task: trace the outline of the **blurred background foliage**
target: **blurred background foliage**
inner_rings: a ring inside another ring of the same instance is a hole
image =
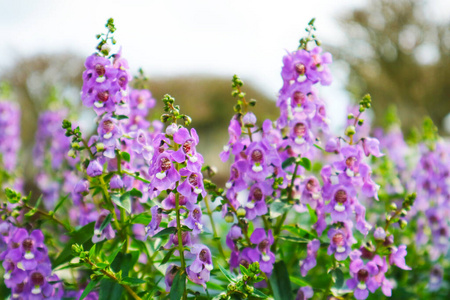
[[[336,60],[341,60],[349,69],[347,89],[355,99],[368,92],[374,100],[375,124],[379,125],[388,106],[393,103],[397,106],[403,130],[408,133],[412,127],[420,125],[424,115],[429,115],[438,126],[441,135],[445,135],[443,128],[445,118],[450,110],[450,22],[438,24],[426,17],[424,6],[426,2],[422,0],[372,0],[365,7],[356,9],[341,17],[340,22],[348,40],[344,47],[325,45],[326,50],[331,52]],[[23,151],[21,161],[27,175],[26,189],[33,189],[32,149],[38,116],[41,111],[54,107],[68,106],[72,112],[82,109],[79,94],[82,84],[81,75],[84,69],[84,57],[69,53],[59,53],[51,55],[39,55],[20,59],[9,69],[0,71],[0,81],[10,82],[13,94],[12,99],[18,101],[22,108],[22,129]],[[227,172],[217,156],[228,139],[227,126],[232,115],[234,101],[231,95],[230,78],[215,78],[211,76],[194,75],[185,77],[150,79],[145,85],[152,93],[158,104],[150,116],[157,119],[162,110],[159,101],[164,94],[168,93],[175,97],[185,113],[193,118],[192,126],[196,128],[201,138],[199,149],[205,156],[205,163],[219,167],[217,182],[222,182],[227,179]],[[245,90],[249,99],[253,98],[258,100],[255,112],[260,121],[269,118],[275,119],[278,114],[274,98],[263,94],[257,87],[246,82]],[[81,125],[93,119],[86,108],[79,117]]]

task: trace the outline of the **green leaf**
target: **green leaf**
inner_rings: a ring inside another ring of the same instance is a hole
[[[279,236],[279,240],[280,239],[291,242],[298,243],[307,243],[310,241],[307,239],[298,237],[286,236]]]
[[[175,276],[174,279],[173,283],[170,290],[169,297],[170,300],[180,300],[185,290],[186,284],[186,274],[184,271],[180,276],[181,270],[179,270]]]
[[[131,205],[130,192],[126,192],[120,196],[120,198],[118,194],[113,194],[111,195],[111,199],[114,203],[120,207],[124,208],[128,213],[131,213]]]
[[[256,289],[255,289],[251,295],[252,297],[261,298],[267,298],[269,297],[260,291]]]
[[[118,120],[129,119],[129,117],[125,115],[117,115],[116,117]]]
[[[297,285],[302,287],[305,286],[310,286],[311,284],[307,282],[300,278],[292,276],[289,277],[289,278],[291,282],[292,282]]]
[[[316,144],[313,144],[314,146],[320,150],[325,151],[325,149],[320,146]]]
[[[219,266],[218,264],[219,268],[226,278],[231,282],[236,282],[236,280],[235,280],[233,275],[227,270],[225,269],[220,265]]]
[[[120,154],[122,159],[128,162],[130,162],[130,154],[126,152],[122,151],[121,152]]]
[[[177,228],[175,227],[170,227],[166,228],[162,230],[153,236],[153,238],[155,238],[159,237],[164,236],[175,233],[177,230]]]
[[[95,255],[96,248],[96,244],[94,244],[89,251],[89,258],[92,259]]]
[[[335,287],[339,289],[340,288],[343,286],[344,282],[344,275],[341,269],[339,268],[337,268],[331,271],[333,280],[335,283]]]
[[[162,265],[168,262],[170,258],[176,249],[177,248],[173,248],[169,250],[164,257],[160,264],[161,265]]]
[[[138,190],[135,188],[133,188],[130,192],[131,196],[141,198],[143,196],[142,192]]]
[[[284,169],[295,163],[296,159],[295,157],[289,157],[289,158],[284,161],[283,160],[282,167]]]
[[[58,210],[62,205],[65,201],[66,200],[67,200],[70,194],[67,194],[67,195],[61,198],[56,205],[54,210],[53,211],[55,214]]]
[[[248,276],[250,274],[247,268],[244,267],[246,266],[240,265],[239,266],[239,267],[241,271],[241,272],[243,275],[247,275]]]
[[[112,214],[108,214],[102,223],[99,229],[101,231],[103,231],[106,227],[109,223],[110,224],[112,218]]]
[[[92,244],[91,239],[93,235],[94,231],[95,222],[92,222],[77,230],[70,233],[71,238],[59,255],[53,263],[52,266],[55,268],[60,265],[68,261],[73,258],[72,251],[72,245],[76,243],[84,245],[84,249],[90,249]]]
[[[147,282],[146,281],[138,278],[136,278],[126,277],[122,279],[122,283],[123,283],[130,286],[134,286],[139,285]]]
[[[289,275],[284,261],[279,261],[274,264],[274,268],[272,276],[271,275],[270,280],[274,295],[274,298],[278,300],[292,300],[292,293],[291,284],[289,279]]]
[[[84,290],[82,294],[79,299],[80,300],[84,299],[89,294],[99,281],[98,279],[96,280],[91,280]]]
[[[122,294],[124,290],[124,288],[119,284],[113,281],[112,282],[109,278],[105,278],[101,281],[100,285],[99,296],[99,300],[119,300],[122,298]]]
[[[142,213],[136,216],[132,219],[132,224],[140,224],[147,225],[151,222],[152,218],[150,214],[149,216],[147,213]]]
[[[291,208],[291,206],[284,203],[278,200],[276,200],[272,202],[270,206],[270,218],[273,219],[278,217],[279,216],[280,216]]]
[[[120,242],[122,243],[119,243],[111,254],[106,257],[106,260],[111,264],[115,259],[118,253],[122,250],[122,245],[123,247],[124,242]]]
[[[308,158],[304,157],[303,156],[298,164],[306,169],[306,170],[311,171],[311,165],[312,165],[310,160]]]

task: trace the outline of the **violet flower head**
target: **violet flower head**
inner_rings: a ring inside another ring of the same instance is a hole
[[[315,267],[317,262],[316,260],[317,254],[318,249],[319,250],[320,246],[320,242],[317,238],[307,243],[307,257],[302,261],[301,266],[301,273],[303,277],[307,275],[308,271]]]
[[[313,289],[309,286],[305,286],[300,288],[299,289],[296,296],[295,300],[306,300],[312,298],[314,294]]]
[[[275,256],[270,250],[270,246],[273,244],[274,240],[271,229],[267,234],[263,228],[256,228],[250,237],[250,241],[258,246],[254,249],[251,249],[248,254],[250,258],[251,258],[253,262],[257,261],[259,262],[261,271],[262,271],[268,274],[272,272],[273,268],[273,264],[275,263]]]
[[[109,213],[109,211],[105,210],[103,210],[100,214],[95,224],[94,229],[94,234],[92,237],[92,241],[93,243],[97,243],[102,241],[105,239],[113,239],[115,236],[115,232],[111,225],[112,224],[105,225],[107,226],[102,229],[101,227],[102,225]]]
[[[379,287],[376,281],[373,276],[378,274],[378,269],[377,265],[373,262],[369,262],[366,264],[364,264],[363,260],[359,258],[355,258],[350,264],[350,272],[353,278],[347,280],[346,283],[349,289],[354,290],[354,297],[359,300],[363,300],[367,298],[369,294],[369,289],[372,293]],[[356,250],[354,251],[360,252]]]
[[[103,174],[103,166],[99,163],[97,159],[92,159],[94,160],[91,160],[86,171],[88,176],[93,177],[97,177]]]
[[[405,256],[407,255],[406,246],[407,245],[401,245],[397,248],[398,247],[393,247],[391,253],[389,257],[389,262],[391,265],[395,265],[400,268],[404,270],[411,270],[411,267],[407,266],[405,262]]]

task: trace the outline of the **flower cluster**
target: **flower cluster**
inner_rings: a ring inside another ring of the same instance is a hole
[[[20,137],[20,108],[15,104],[8,101],[0,101],[0,169],[3,169],[8,172],[13,172],[16,168],[19,149],[21,144]],[[17,181],[12,183],[6,182],[0,182],[0,186],[4,187],[15,185],[16,188],[20,189],[20,181],[16,180]],[[6,174],[2,176],[4,180]]]
[[[11,299],[28,299],[32,300],[45,299],[61,299],[64,292],[62,285],[59,281],[58,277],[52,273],[52,268],[48,254],[48,250],[44,243],[44,236],[41,230],[35,230],[30,233],[26,230],[22,228],[18,228],[4,221],[1,225],[1,232],[5,243],[0,250],[0,259],[5,270],[4,279],[5,285],[12,290],[12,294]]]
[[[67,110],[49,110],[41,113],[38,120],[38,125],[35,138],[35,145],[33,151],[34,164],[40,171],[36,177],[36,181],[43,194],[45,208],[52,209],[61,194],[67,194],[71,192],[78,179],[77,175],[74,171],[77,158],[70,156],[71,145],[70,140],[65,135],[65,131],[61,128],[61,124],[64,118],[67,117]],[[65,180],[62,185],[58,180],[58,171],[64,169],[64,174]],[[69,165],[67,168],[63,168],[63,164]]]

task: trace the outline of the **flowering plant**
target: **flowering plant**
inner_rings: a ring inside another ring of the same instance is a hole
[[[81,96],[82,103],[95,112],[96,134],[89,136],[70,121],[68,111],[63,109],[46,111],[40,116],[34,151],[34,164],[40,169],[35,180],[43,194],[36,202],[31,194],[25,196],[16,167],[19,142],[18,107],[10,102],[0,102],[0,142],[2,170],[0,183],[3,187],[0,228],[0,259],[3,265],[4,290],[11,299],[292,299],[339,299],[390,296],[415,265],[405,262],[409,248],[415,257],[426,251],[428,263],[421,263],[422,271],[430,274],[425,294],[443,290],[443,269],[449,241],[449,177],[448,146],[437,137],[433,124],[427,121],[419,145],[408,146],[395,123],[384,132],[380,129],[374,131],[376,138],[370,136],[370,120],[362,119],[373,102],[369,95],[363,96],[357,107],[350,110],[344,135],[335,136],[331,133],[326,104],[319,96],[318,86],[330,86],[332,55],[323,51],[315,35],[314,19],[307,25],[307,37],[301,39],[299,48],[284,55],[281,74],[283,82],[277,101],[280,112],[279,119],[259,121],[252,109],[257,101],[246,98],[243,81],[235,75],[232,80],[232,96],[236,98],[235,113],[228,126],[229,140],[218,157],[223,161],[230,161],[229,178],[222,188],[214,183],[214,172],[197,148],[202,141],[194,128],[188,129],[192,119],[183,113],[170,94],[163,97],[164,111],[160,120],[149,121],[147,115],[156,104],[149,90],[132,89],[129,67],[121,51],[113,52],[115,26],[111,18],[106,25],[108,32],[99,36],[97,51],[86,59]],[[419,161],[417,167],[408,162],[406,158]]]

